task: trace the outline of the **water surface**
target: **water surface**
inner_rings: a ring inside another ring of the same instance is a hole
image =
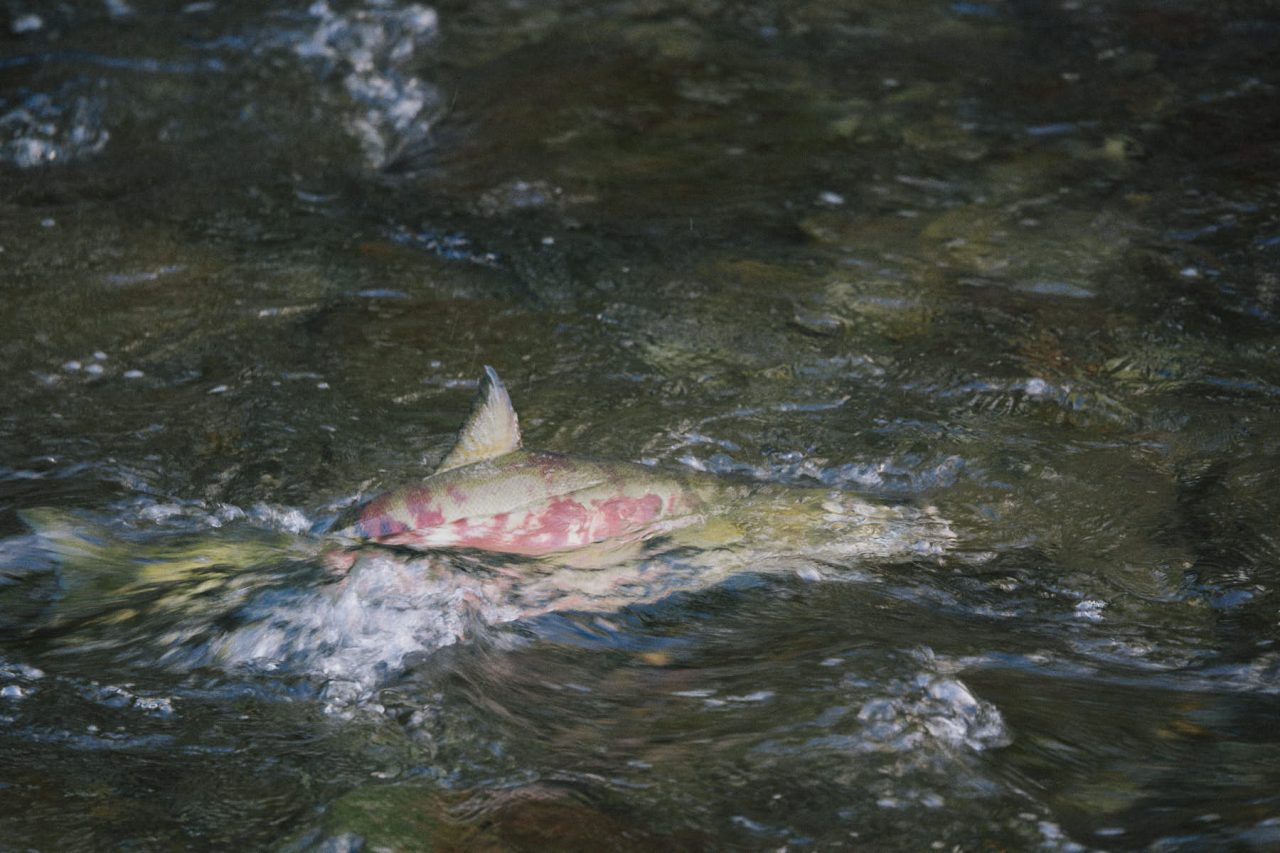
[[[16,849],[427,849],[1268,849],[1280,844],[1279,629],[1280,175],[1276,152],[1279,16],[1270,2],[779,2],[453,3],[7,2],[0,6],[0,288],[0,837]],[[821,487],[908,514],[934,507],[956,535],[916,549],[872,543],[832,558],[829,530],[723,561],[692,551],[617,568],[608,591],[466,557],[372,558],[346,579],[327,570],[307,538],[357,499],[428,473],[449,447],[485,363],[503,373],[533,448],[709,471],[768,488]],[[18,517],[40,507],[64,524],[61,551]]]

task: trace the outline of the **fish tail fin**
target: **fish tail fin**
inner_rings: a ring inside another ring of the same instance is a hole
[[[84,569],[105,578],[119,574],[122,567],[120,558],[124,551],[122,540],[106,526],[72,513],[50,508],[19,509],[18,516],[31,530],[36,538],[38,549],[61,569],[79,570]]]
[[[19,517],[34,533],[36,550],[59,578],[55,607],[61,620],[103,611],[134,593],[199,580],[211,572],[237,571],[283,560],[314,557],[320,551],[317,542],[291,535],[262,531],[238,532],[215,536],[200,532],[153,536],[131,536],[81,515],[55,509],[41,508],[19,510]]]
[[[81,613],[101,609],[101,601],[110,600],[112,593],[128,585],[136,576],[137,566],[128,559],[127,543],[107,527],[73,513],[51,508],[19,509],[18,516],[31,530],[34,536],[34,551],[57,578],[57,608],[60,615],[71,618]]]

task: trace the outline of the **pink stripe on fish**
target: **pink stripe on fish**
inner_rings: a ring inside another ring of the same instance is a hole
[[[635,531],[662,516],[663,502],[659,495],[650,493],[638,498],[621,496],[602,501],[593,501],[593,505],[598,515],[597,522],[593,530],[595,541],[617,537]]]
[[[638,498],[621,496],[601,501],[593,501],[590,508],[569,497],[554,497],[542,511],[527,513],[514,528],[509,526],[510,517],[504,512],[476,525],[460,519],[451,525],[456,538],[451,545],[534,556],[539,556],[583,546],[591,543],[638,533],[662,516],[663,500],[658,494],[647,494]],[[437,546],[448,544],[437,541]]]
[[[445,517],[438,504],[432,502],[433,495],[430,489],[423,487],[418,487],[409,490],[406,495],[406,504],[409,514],[414,520],[414,528],[419,529],[438,526],[444,523]]]
[[[379,497],[370,502],[360,514],[359,528],[364,536],[375,540],[400,533],[409,529],[409,524],[394,516],[397,502],[393,493]]]
[[[454,512],[465,507],[466,493],[450,484],[443,495],[429,487],[419,486],[374,498],[360,514],[359,529],[366,538],[385,544],[417,548],[461,547],[534,556],[561,552],[615,538],[639,538],[665,516],[676,516],[686,503],[683,498],[650,492],[635,497],[623,494],[583,502],[572,494],[548,497],[546,503],[533,509],[487,516],[447,519],[446,512],[451,506]],[[567,459],[552,457],[546,467],[549,471],[568,463]]]

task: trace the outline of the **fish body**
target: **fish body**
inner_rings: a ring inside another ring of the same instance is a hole
[[[710,483],[697,483],[697,476],[684,476],[630,463],[586,460],[553,453],[520,450],[430,476],[421,482],[382,494],[362,506],[337,535],[342,538],[416,550],[466,548],[536,557],[573,550],[604,541],[642,539],[701,522],[713,508],[717,489]]]
[[[421,481],[381,494],[351,511],[334,526],[339,540],[421,550],[464,548],[534,557],[563,553],[606,542],[637,542],[703,522],[735,488],[694,472],[671,472],[640,464],[585,459],[554,453],[522,450],[517,417],[496,371],[487,366],[473,409],[455,447],[436,472]]]
[[[12,563],[29,566],[8,588],[0,584],[0,635],[40,632],[47,642],[182,668],[210,665],[294,670],[323,676],[330,703],[361,701],[412,654],[457,642],[481,624],[497,624],[564,610],[609,610],[715,584],[737,573],[797,571],[810,578],[860,559],[915,559],[948,551],[956,536],[935,509],[869,502],[836,490],[734,480],[692,471],[523,450],[516,415],[496,373],[487,367],[475,404],[455,446],[432,475],[357,505],[321,536],[303,536],[239,525],[175,536],[111,519],[104,525],[84,516],[34,509],[22,514],[33,534],[8,543]],[[542,570],[525,571],[524,559],[543,560]]]

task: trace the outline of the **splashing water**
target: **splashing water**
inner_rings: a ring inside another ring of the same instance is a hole
[[[28,94],[15,104],[8,104],[0,98],[0,162],[11,163],[22,169],[66,163],[90,158],[103,150],[112,136],[103,123],[105,100],[100,94],[77,92],[78,86],[70,84],[57,92],[49,93],[37,92]]]
[[[314,66],[322,78],[339,77],[350,100],[363,111],[350,116],[348,127],[361,144],[367,163],[375,169],[393,164],[403,153],[427,142],[433,119],[443,106],[437,88],[411,73],[415,65],[421,62],[420,52],[435,38],[438,27],[435,10],[414,4],[401,8],[373,8],[356,10],[346,14],[335,13],[324,0],[318,0],[309,7],[308,14],[319,21],[314,31],[294,46],[295,53]]]
[[[808,579],[858,576],[834,562],[943,554],[955,537],[936,510],[879,506],[833,493],[761,489],[742,508],[733,539],[718,545],[714,525],[708,535],[711,548],[654,545],[648,556],[632,556],[626,549],[605,568],[574,568],[560,559],[534,560],[488,555],[427,554],[410,557],[372,547],[343,571],[328,570],[316,555],[328,545],[300,534],[314,526],[296,509],[258,505],[249,512],[225,504],[210,511],[197,504],[147,504],[136,510],[140,522],[154,529],[145,534],[117,518],[98,522],[88,516],[31,511],[25,515],[38,534],[7,544],[25,549],[29,573],[56,571],[60,583],[44,625],[70,627],[61,642],[76,650],[114,651],[139,665],[151,660],[183,671],[202,666],[310,676],[321,684],[330,708],[349,708],[405,669],[408,660],[506,623],[564,610],[605,611],[660,599],[675,592],[704,589],[740,573],[794,572]],[[815,507],[824,529],[813,530]]]

